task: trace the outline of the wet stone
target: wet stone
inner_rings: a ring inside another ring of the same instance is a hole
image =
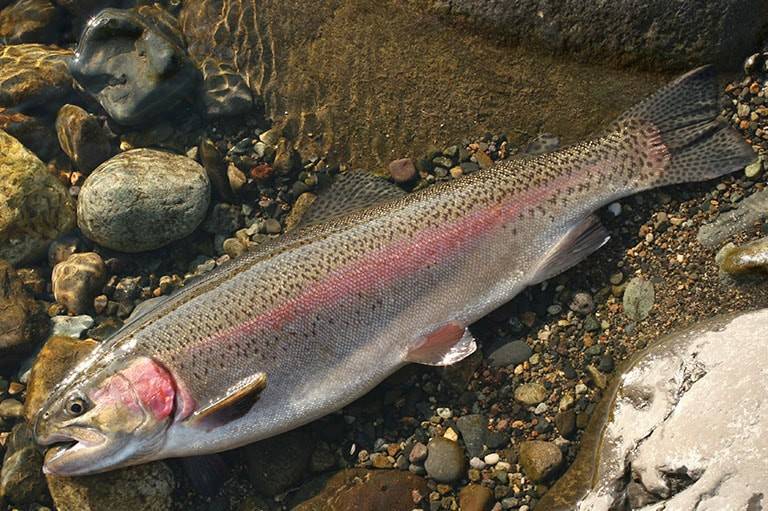
[[[48,486],[56,508],[62,510],[99,511],[107,509],[111,511],[169,511],[172,507],[172,499],[175,486],[173,473],[165,462],[153,462],[95,475],[69,478],[47,475]]]
[[[466,448],[467,452],[470,457],[481,455],[484,449],[485,440],[487,429],[487,421],[486,417],[476,414],[463,416],[457,419],[456,424]]]
[[[112,249],[131,253],[155,249],[191,234],[204,218],[210,199],[210,184],[204,169],[196,162],[184,156],[150,149],[136,149],[119,154],[101,165],[87,178],[80,192],[77,209],[78,213],[78,224],[84,235],[100,244]]]
[[[567,410],[557,414],[554,420],[557,430],[561,436],[568,439],[572,438],[576,431],[576,415],[574,410]]]
[[[7,7],[0,10],[0,40],[5,44],[32,43],[53,43],[58,37],[60,26],[60,18],[56,8],[49,0],[17,0]]]
[[[463,449],[458,443],[441,437],[436,437],[431,440],[428,445],[428,455],[425,464],[425,468],[428,476],[438,482],[443,483],[449,483],[459,479],[464,476],[465,468],[465,461]]]
[[[12,264],[16,264],[36,261],[45,255],[49,243],[63,233],[72,229],[75,223],[73,204],[67,189],[52,175],[38,158],[7,133],[0,131],[0,176],[4,176],[0,182],[0,258],[8,260]]]
[[[0,46],[0,67],[3,71],[0,75],[0,106],[9,107],[17,107],[26,110],[37,107],[56,108],[63,103],[64,98],[72,93],[72,79],[67,66],[67,60],[72,57],[72,51],[40,44],[20,44]]]
[[[42,314],[36,303],[24,288],[21,280],[11,266],[4,261],[0,260],[0,368],[16,363],[20,358],[30,351],[41,332],[43,319]]]
[[[344,510],[367,511],[410,511],[415,508],[413,494],[427,495],[430,491],[424,478],[409,472],[392,470],[369,470],[358,468],[342,470],[330,476],[322,476],[315,480],[307,483],[291,496],[289,509],[293,511],[337,511]]]
[[[47,161],[54,157],[57,153],[59,149],[53,129],[43,117],[39,116],[32,116],[13,110],[8,110],[0,107],[0,128],[19,141],[23,146],[27,148],[42,160]]]
[[[533,352],[529,345],[525,341],[519,340],[502,344],[492,348],[488,356],[493,367],[503,367],[522,363],[529,359]]]
[[[635,277],[628,283],[624,292],[623,300],[624,312],[631,319],[635,321],[641,321],[648,317],[653,306],[655,298],[654,287],[652,283],[640,277]]]
[[[589,293],[579,292],[574,295],[569,305],[570,310],[571,310],[585,316],[592,313],[595,309],[593,297]]]
[[[184,99],[189,96],[199,81],[199,74],[186,54],[183,39],[174,18],[160,8],[153,6],[144,6],[134,10],[104,9],[90,20],[79,41],[77,52],[78,58],[71,63],[72,75],[83,88],[94,97],[116,122],[127,125],[136,125],[172,111]],[[104,87],[105,80],[109,81],[110,87]]]
[[[389,174],[396,183],[405,183],[411,181],[416,177],[417,173],[413,160],[409,158],[405,158],[401,159],[395,160],[389,164]]]
[[[71,160],[77,169],[84,173],[88,174],[112,155],[112,148],[108,134],[97,118],[76,105],[66,104],[59,110],[56,120],[56,131],[59,143],[62,149]]]
[[[65,337],[78,338],[89,328],[95,323],[92,317],[87,315],[80,315],[78,316],[55,316],[51,318],[52,326],[52,335]]]
[[[416,442],[410,452],[408,458],[411,463],[422,463],[427,457],[428,451],[427,446],[420,442]]]
[[[54,267],[52,275],[52,287],[54,296],[58,302],[65,306],[70,314],[81,314],[91,309],[95,295],[99,293],[106,282],[106,268],[102,259],[97,253],[89,252],[70,255],[65,261],[59,263]]]
[[[93,350],[99,344],[91,340],[79,340],[68,337],[51,337],[45,344],[37,356],[31,370],[29,378],[24,406],[24,415],[29,423],[33,423],[38,412],[54,388],[74,366]]]
[[[542,385],[538,383],[526,383],[516,387],[514,394],[515,400],[523,404],[530,406],[536,405],[546,400],[549,395],[549,391]]]
[[[6,450],[0,473],[0,500],[4,499],[12,504],[21,505],[29,504],[41,500],[45,493],[45,480],[42,473],[43,457],[34,442],[30,426],[23,422],[14,427],[6,443]]]
[[[764,276],[768,275],[768,237],[764,237],[744,244],[739,247],[731,243],[724,246],[718,253],[716,258],[720,271],[728,275],[735,277],[745,277]]]
[[[534,441],[525,441],[520,446],[519,462],[527,476],[534,482],[540,482],[545,480],[552,476],[560,467],[563,461],[563,457],[559,447],[552,442],[540,441],[536,440]]]

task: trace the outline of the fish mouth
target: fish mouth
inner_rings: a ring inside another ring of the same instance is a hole
[[[44,460],[43,472],[47,474],[64,475],[77,475],[81,473],[90,471],[98,463],[104,452],[107,443],[106,438],[102,433],[92,430],[80,430],[71,435],[59,434],[54,435],[40,443],[48,447]]]

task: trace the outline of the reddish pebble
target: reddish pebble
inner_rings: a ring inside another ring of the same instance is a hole
[[[251,168],[250,174],[253,179],[257,181],[263,181],[267,179],[272,175],[273,171],[272,166],[266,163],[262,163]]]
[[[389,172],[394,181],[398,183],[405,183],[412,180],[416,177],[416,169],[413,161],[409,158],[405,158],[401,159],[395,160],[389,164]]]

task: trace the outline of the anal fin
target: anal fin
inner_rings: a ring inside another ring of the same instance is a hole
[[[475,339],[467,328],[456,322],[448,322],[431,333],[420,338],[406,356],[406,361],[425,365],[440,366],[451,365],[471,355],[477,348]]]
[[[540,283],[561,273],[577,264],[604,245],[611,236],[595,215],[590,215],[582,221],[574,225],[547,253],[536,269],[530,285]]]
[[[258,399],[260,393],[267,385],[267,373],[259,372],[239,382],[228,389],[224,396],[213,400],[191,414],[188,420],[192,422],[202,424],[211,429],[237,419],[247,414]]]

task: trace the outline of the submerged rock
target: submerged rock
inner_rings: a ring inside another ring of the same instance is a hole
[[[54,130],[45,122],[41,118],[27,115],[17,111],[9,110],[0,107],[0,130],[3,130],[16,139],[23,145],[31,151],[43,161],[47,161],[53,157],[58,152],[59,148],[55,140],[56,136]]]
[[[59,110],[56,121],[56,133],[62,150],[67,154],[78,170],[86,174],[90,172],[111,156],[112,150],[108,134],[99,122],[97,118],[76,105],[66,104]]]
[[[163,462],[153,462],[95,475],[69,478],[47,475],[48,487],[56,507],[59,511],[138,511],[164,511],[172,509],[172,499],[175,486],[173,471]]]
[[[558,53],[567,51],[587,58],[606,57],[615,63],[641,63],[663,68],[684,68],[703,64],[714,63],[735,68],[761,42],[760,37],[765,26],[768,7],[759,0],[720,0],[703,3],[669,2],[665,0],[637,1],[591,2],[571,1],[548,3],[535,0],[494,0],[479,2],[475,0],[449,0],[444,2],[434,2],[441,11],[473,21],[484,29],[495,29],[519,43]]]
[[[410,511],[416,507],[414,495],[427,495],[429,490],[425,479],[410,472],[391,470],[369,470],[357,468],[342,470],[329,477],[324,476],[308,483],[300,489],[292,500],[292,511],[333,511],[344,510],[367,511]]]
[[[30,425],[22,422],[14,427],[7,441],[6,450],[0,473],[0,502],[4,499],[9,502],[18,505],[31,504],[42,499],[45,493],[45,479],[42,473],[43,457],[34,442]]]
[[[29,423],[33,423],[38,412],[54,388],[72,368],[94,349],[99,344],[92,340],[81,340],[65,337],[51,337],[45,344],[37,356],[32,367],[26,391],[26,397],[24,405],[24,415]]]
[[[25,110],[36,107],[57,108],[72,91],[72,79],[67,66],[68,61],[73,55],[72,51],[42,44],[19,44],[15,45],[0,46],[0,104],[5,107],[15,107]]]
[[[174,18],[160,8],[153,6],[144,6],[135,10],[105,9],[90,20],[79,41],[76,56],[70,67],[74,78],[89,93],[96,98],[109,115],[119,124],[136,125],[172,111],[182,100],[191,95],[198,82],[199,75],[186,54],[183,39]]]
[[[26,291],[21,280],[13,269],[4,261],[0,260],[0,368],[15,364],[20,358],[29,352],[42,332],[44,318],[36,303]]]
[[[617,378],[595,411],[578,456],[569,470],[540,501],[536,510],[564,510],[597,511],[624,508],[625,502],[634,507],[658,501],[651,509],[689,510],[702,503],[709,509],[751,509],[750,504],[768,485],[768,459],[764,454],[768,446],[768,382],[764,375],[764,362],[768,357],[768,309],[712,320],[666,338],[633,358],[621,379]]]
[[[73,254],[64,261],[56,265],[53,270],[52,279],[53,294],[57,301],[65,306],[70,314],[82,314],[93,307],[93,298],[100,292],[106,281],[106,268],[102,259],[96,252],[86,252],[88,253]]]
[[[182,3],[179,17],[191,56],[207,76],[222,72],[226,84],[238,74],[264,106],[265,114],[302,154],[327,155],[328,162],[385,169],[393,159],[401,157],[404,146],[414,155],[426,154],[430,148],[453,144],[468,133],[499,132],[512,126],[521,132],[545,131],[568,134],[567,143],[589,134],[668,78],[657,74],[607,68],[604,61],[583,63],[570,59],[557,59],[531,51],[526,44],[514,48],[488,35],[485,27],[475,31],[463,26],[451,26],[428,10],[429,2],[379,2],[368,0],[258,2],[254,0],[202,0]],[[204,64],[209,58],[227,65],[225,70]]]
[[[59,14],[55,6],[48,0],[18,0],[0,11],[0,40],[5,44],[32,43],[50,43],[55,41],[59,34]]]
[[[48,172],[44,164],[33,154],[14,138],[0,130],[0,257],[15,265],[34,261],[44,256],[50,242],[63,233],[73,228],[75,219],[73,204],[66,187]]]
[[[195,161],[187,157],[161,151],[146,149],[136,149],[119,154],[101,165],[86,179],[79,196],[77,214],[79,227],[88,238],[108,248],[131,253],[155,249],[191,234],[204,218],[210,201],[210,184],[204,169]]]

